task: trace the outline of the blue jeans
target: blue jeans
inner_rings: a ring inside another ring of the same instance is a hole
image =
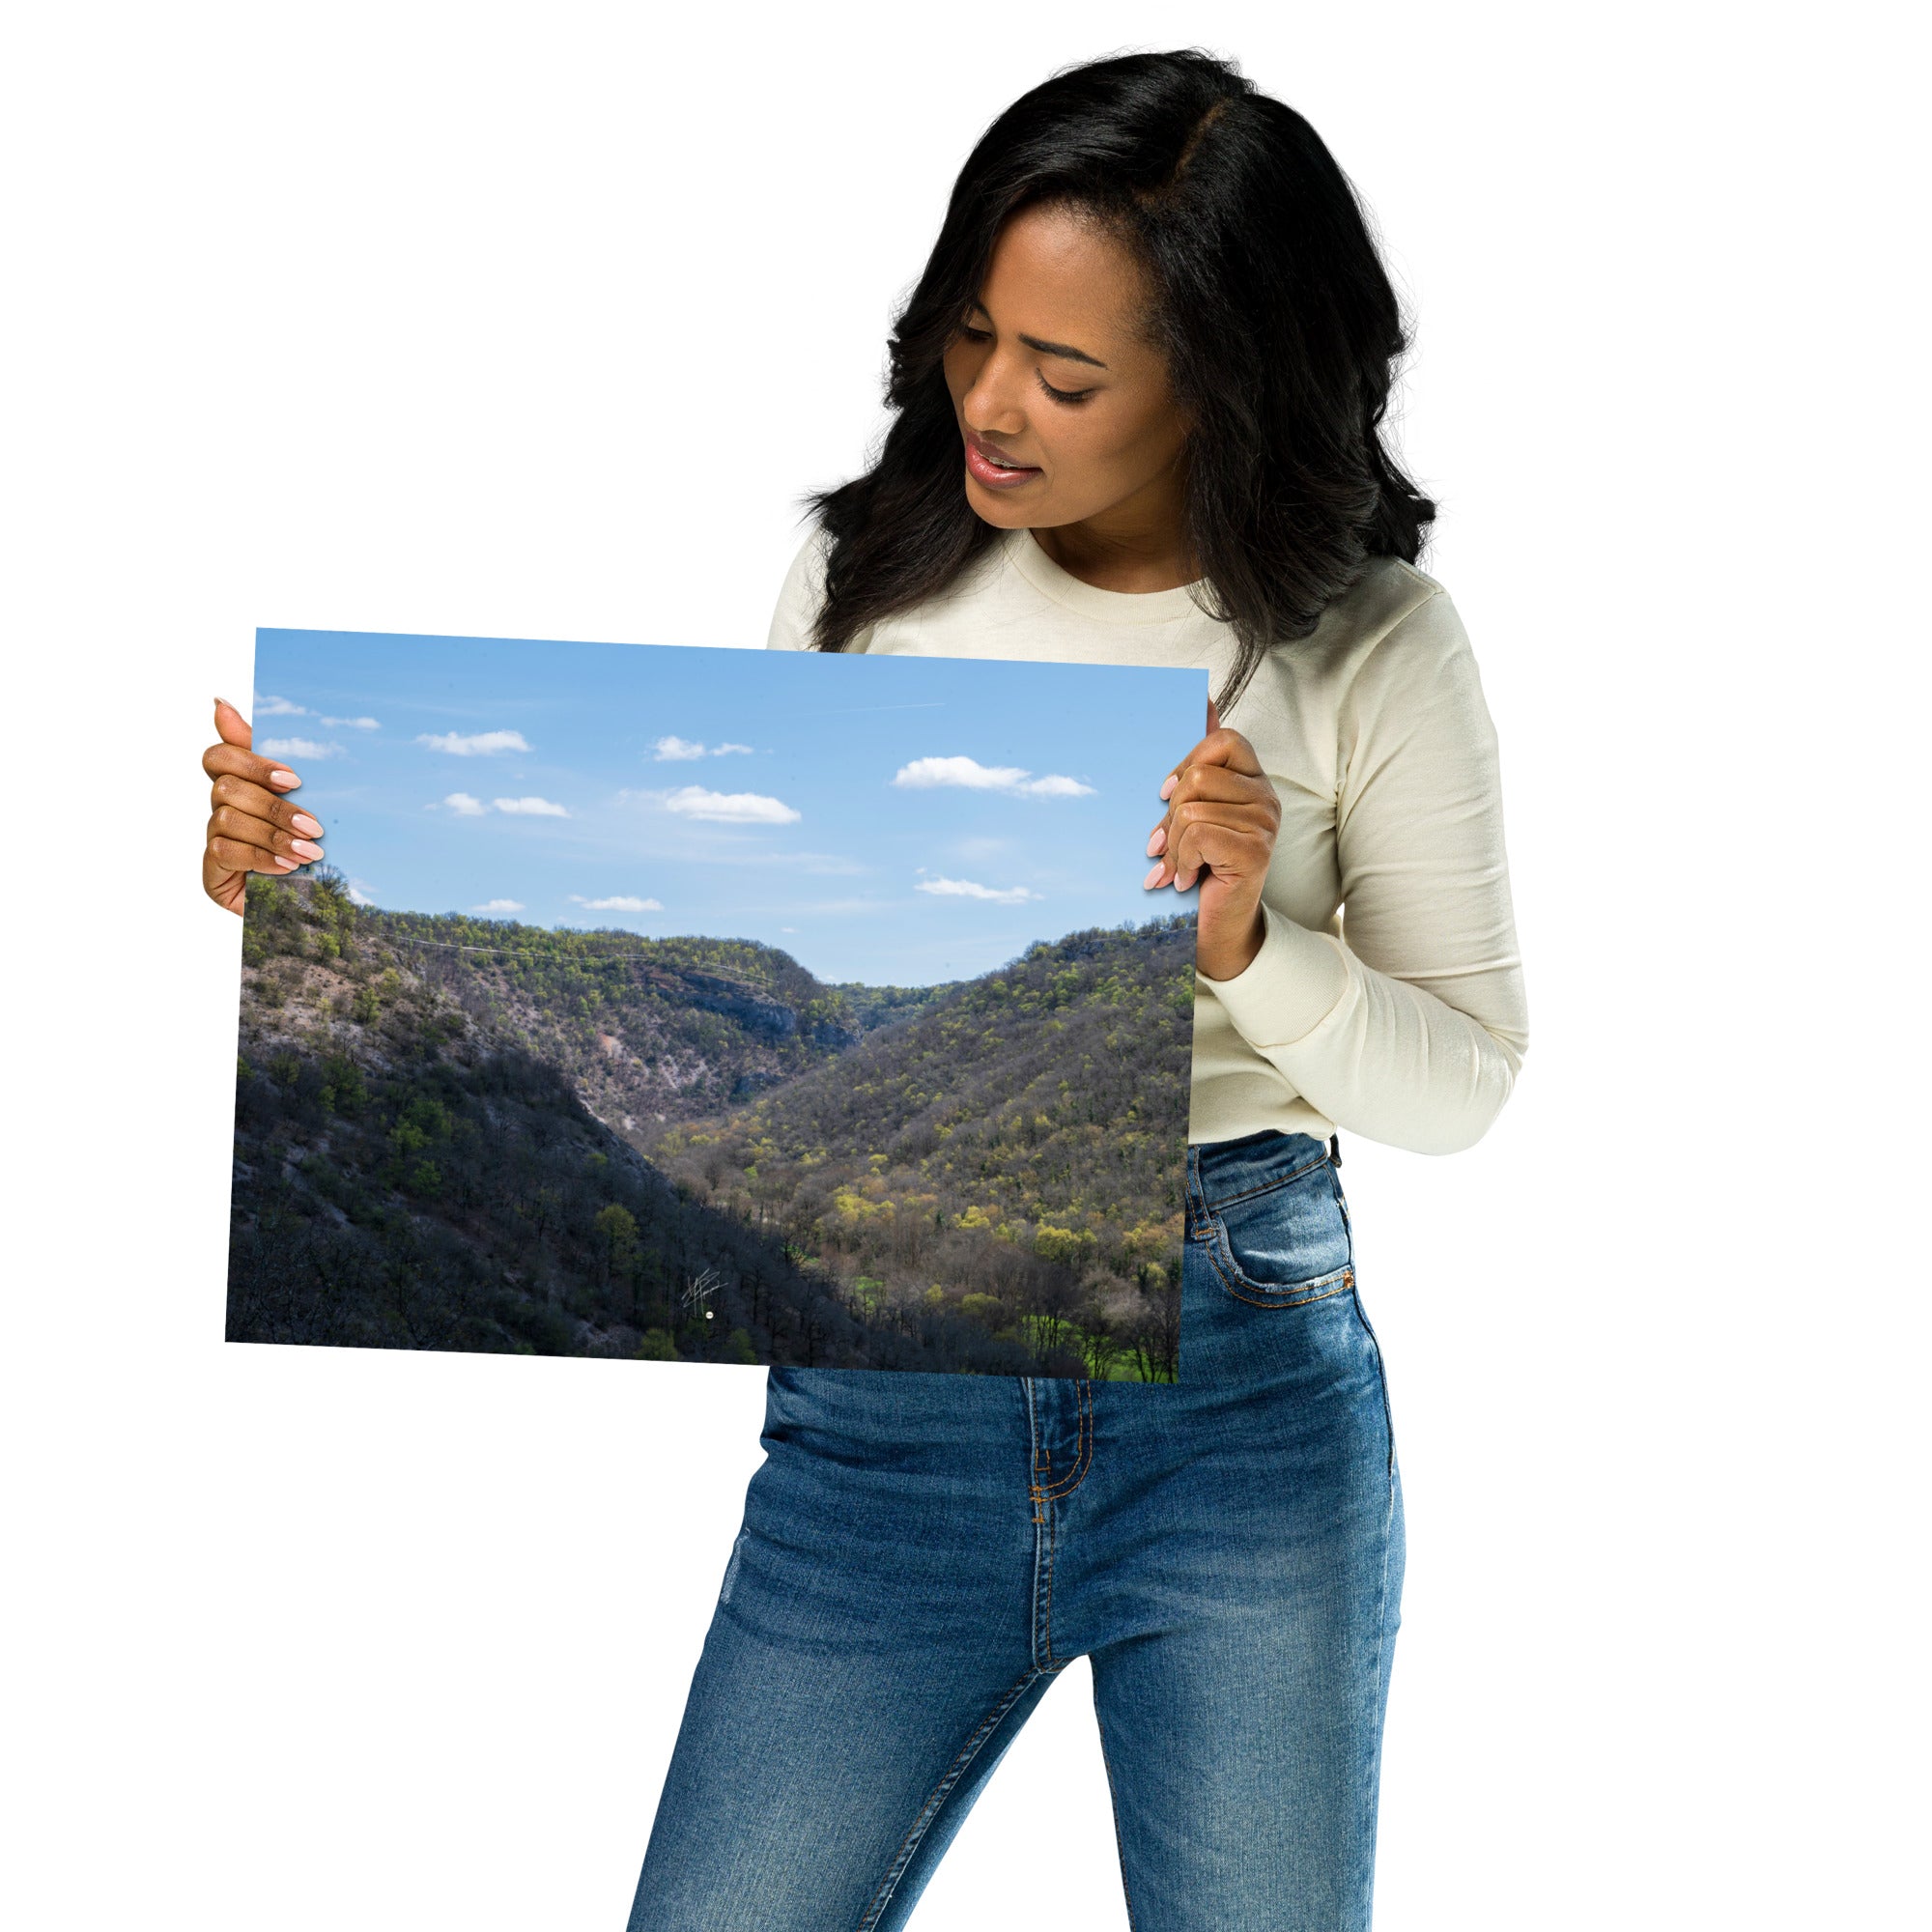
[[[1356,1932],[1370,1923],[1381,1733],[1405,1561],[1401,1491],[1380,1353],[1356,1288],[1347,1203],[1323,1143],[1273,1132],[1190,1148],[1179,1384],[773,1369],[764,1445],[683,1719],[629,1921],[630,1932],[882,1932],[901,1926],[976,1797],[1052,1680],[1074,1657],[1089,1657],[1131,1924],[1140,1932]]]

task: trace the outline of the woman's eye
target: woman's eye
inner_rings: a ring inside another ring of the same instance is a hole
[[[990,331],[961,325],[958,332],[967,341],[980,342],[990,340]]]
[[[1064,404],[1075,404],[1083,402],[1092,395],[1093,390],[1064,391],[1046,383],[1044,377],[1038,377],[1040,387],[1049,398]]]

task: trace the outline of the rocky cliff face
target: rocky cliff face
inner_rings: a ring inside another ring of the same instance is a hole
[[[782,952],[753,943],[689,938],[655,941],[618,932],[565,932],[451,916],[433,918],[367,909],[357,920],[362,946],[386,949],[406,972],[483,1026],[496,1030],[564,1072],[592,1114],[638,1146],[663,1127],[741,1102],[841,1055],[878,1028],[925,1009],[951,988],[862,987],[823,983]]]

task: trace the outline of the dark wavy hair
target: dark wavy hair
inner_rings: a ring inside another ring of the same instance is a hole
[[[1203,572],[1203,610],[1235,630],[1237,659],[1219,703],[1226,709],[1271,647],[1308,636],[1328,602],[1354,582],[1374,554],[1415,561],[1435,507],[1400,469],[1383,441],[1382,424],[1397,363],[1408,345],[1399,303],[1353,189],[1310,124],[1216,56],[1192,49],[1113,56],[1063,71],[1022,96],[987,128],[963,166],[924,270],[894,322],[885,401],[893,413],[876,461],[865,474],[804,499],[828,533],[826,594],[811,639],[815,649],[842,651],[865,627],[939,592],[1003,533],[975,514],[963,489],[961,441],[941,358],[980,291],[1001,225],[1028,205],[1065,205],[1100,221],[1126,244],[1147,274],[1152,305],[1142,326],[1165,357],[1177,400],[1191,421],[1184,470],[1187,536]]]

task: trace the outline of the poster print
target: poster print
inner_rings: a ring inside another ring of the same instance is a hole
[[[1206,670],[264,629],[258,633],[254,745],[299,774],[298,803],[325,825],[326,860],[283,878],[252,877],[243,923],[227,1337],[229,1341],[1169,1381],[1177,1378],[1196,900],[1142,888],[1161,780],[1203,728]]]

